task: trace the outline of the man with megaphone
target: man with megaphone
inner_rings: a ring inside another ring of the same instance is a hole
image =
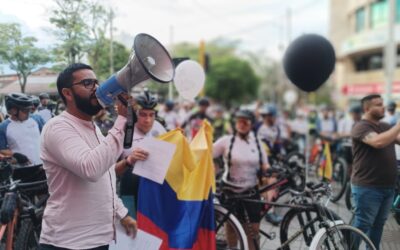
[[[130,217],[127,210],[116,194],[116,179],[114,166],[123,149],[124,142],[124,136],[132,141],[133,128],[125,134],[125,127],[131,128],[133,121],[131,101],[124,105],[116,99],[126,102],[121,96],[122,92],[130,92],[130,88],[150,77],[161,82],[167,82],[173,79],[174,71],[172,61],[165,49],[159,42],[147,34],[139,34],[135,39],[133,53],[127,65],[117,73],[100,86],[92,69],[89,65],[79,63],[70,65],[59,74],[57,81],[58,92],[66,106],[66,110],[58,116],[50,120],[45,126],[42,133],[41,156],[46,173],[50,195],[44,212],[40,240],[40,250],[69,249],[85,249],[100,250],[107,249],[110,242],[115,239],[115,223],[118,219],[128,234],[134,237],[137,229],[135,220]],[[116,103],[118,116],[113,127],[109,131],[105,138],[98,127],[93,123],[93,116],[98,113],[101,109]],[[123,160],[133,165],[133,160],[144,160],[148,157],[144,154],[140,156],[134,155]]]

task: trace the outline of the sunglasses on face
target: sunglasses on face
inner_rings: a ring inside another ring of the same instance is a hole
[[[139,118],[140,117],[144,118],[148,117],[152,118],[155,117],[155,112],[149,112],[149,113],[138,111]]]
[[[241,118],[237,119],[236,118],[236,122],[237,124],[246,125],[251,125],[251,121],[247,119],[242,119],[244,118],[240,119]]]
[[[92,89],[96,86],[100,84],[99,83],[97,79],[84,79],[80,81],[72,84],[72,86],[77,85],[82,85],[87,89]]]

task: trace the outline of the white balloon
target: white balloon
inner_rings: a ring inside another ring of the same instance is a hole
[[[297,92],[293,91],[295,90],[290,89],[286,91],[285,90],[284,97],[283,95],[284,99],[284,100],[287,104],[291,105],[293,104],[297,101],[298,97]]]
[[[199,94],[203,87],[205,82],[205,73],[203,68],[200,64],[195,61],[191,60],[185,60],[179,64],[175,70],[174,84],[180,96],[188,100],[193,100]]]

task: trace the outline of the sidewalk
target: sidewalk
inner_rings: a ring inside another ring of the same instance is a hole
[[[392,214],[390,214],[389,218],[385,225],[384,232],[382,237],[381,250],[400,250],[400,227],[395,220]],[[280,245],[279,234],[279,227],[275,227],[267,223],[263,220],[261,227],[268,232],[275,232],[277,237],[273,240],[268,240],[264,237],[261,238],[261,242],[262,250],[273,250],[277,249]],[[346,222],[350,221],[351,213],[347,209],[344,203],[344,198],[342,198],[337,204],[333,203],[329,203],[328,207],[335,212]],[[303,249],[300,247],[299,245],[299,249]]]

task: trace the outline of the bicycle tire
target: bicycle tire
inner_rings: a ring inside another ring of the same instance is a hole
[[[215,235],[216,239],[216,250],[232,249],[243,250],[248,250],[248,243],[246,234],[241,224],[237,218],[231,213],[227,218],[226,215],[228,214],[228,210],[218,204],[214,204],[215,219],[216,227],[216,231]],[[228,243],[226,242],[225,225],[222,225],[224,219],[226,219],[225,223],[228,223],[232,228],[235,233],[238,240],[236,246],[228,246]]]
[[[282,245],[295,235],[301,230],[303,230],[306,223],[312,219],[317,220],[304,231],[300,241],[293,240],[287,246],[283,246],[279,249],[285,250],[296,249],[308,249],[312,241],[313,236],[316,234],[319,229],[319,225],[323,219],[317,219],[317,211],[315,208],[303,209],[295,208],[291,208],[285,215],[281,222],[280,229],[280,240]],[[335,213],[327,208],[324,208],[325,212],[330,220],[340,220],[340,217]]]
[[[23,250],[25,250],[38,249],[39,245],[40,234],[41,228],[39,225],[36,229],[31,220],[27,219],[27,220],[22,221],[21,226],[17,235],[16,240],[14,244],[14,249]]]
[[[340,224],[336,225],[332,224],[329,228],[322,228],[318,231],[313,240],[310,247],[310,250],[318,249],[319,250],[328,249],[332,250],[333,249],[337,250],[348,249],[369,249],[373,250],[376,249],[371,241],[366,234],[365,234],[360,230],[350,225],[344,224]],[[360,238],[360,242],[359,246],[354,239],[356,234]]]
[[[343,157],[338,157],[333,161],[332,168],[332,178],[331,182],[332,190],[332,194],[330,197],[330,201],[335,202],[339,201],[340,199],[343,195],[346,189],[348,179],[347,178],[347,173],[348,165],[346,161]]]
[[[354,206],[352,198],[351,186],[349,182],[346,188],[345,199],[345,203],[346,207],[349,211],[353,212]]]

